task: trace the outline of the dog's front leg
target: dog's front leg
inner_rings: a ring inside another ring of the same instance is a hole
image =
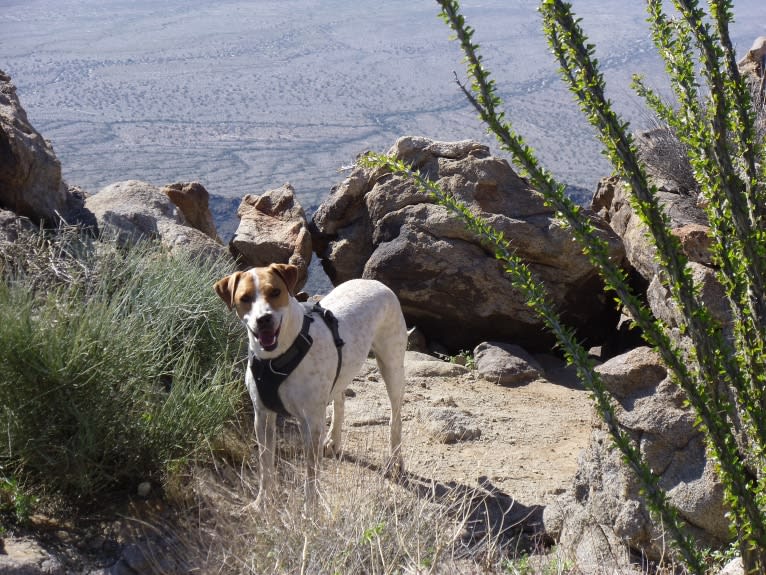
[[[325,428],[324,409],[321,412],[308,415],[302,420],[302,429],[306,459],[305,504],[308,509],[313,508],[316,504],[318,492],[319,468],[322,454],[321,450]]]
[[[257,406],[255,412],[255,427],[258,450],[260,483],[258,495],[255,502],[255,507],[263,507],[273,492],[274,486],[275,464],[276,422],[276,414],[262,407]]]

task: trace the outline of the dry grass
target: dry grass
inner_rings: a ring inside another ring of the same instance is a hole
[[[366,574],[417,573],[577,573],[558,556],[547,557],[548,548],[540,532],[539,509],[516,507],[510,498],[481,487],[473,488],[408,474],[397,482],[386,477],[378,463],[386,460],[380,447],[371,445],[352,456],[324,460],[321,479],[321,497],[316,509],[306,510],[303,503],[303,462],[297,428],[286,421],[280,431],[280,453],[278,458],[279,492],[276,503],[260,511],[245,509],[257,494],[257,471],[252,467],[253,455],[237,462],[217,458],[213,467],[193,467],[176,476],[166,489],[166,497],[174,502],[175,511],[159,520],[155,517],[140,525],[165,525],[145,534],[162,533],[161,537],[146,537],[158,543],[152,554],[158,571],[167,573],[169,561],[174,570],[221,574],[274,573],[297,574],[320,573]],[[233,451],[243,453],[243,439],[237,439]]]

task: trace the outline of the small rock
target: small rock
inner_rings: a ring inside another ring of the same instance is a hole
[[[478,345],[474,350],[474,358],[477,370],[484,379],[502,386],[513,386],[527,383],[540,377],[542,369],[538,362],[522,348],[515,345],[493,342],[486,342]]]
[[[231,253],[243,267],[262,266],[277,262],[289,263],[299,267],[299,274],[296,290],[300,290],[305,285],[312,253],[312,242],[303,208],[295,197],[294,188],[289,184],[284,184],[281,188],[270,190],[259,196],[250,194],[244,197],[237,211],[240,222],[235,234],[229,245]]]
[[[424,334],[416,326],[408,330],[408,336],[407,349],[413,351],[426,353],[428,349],[428,343]]]
[[[5,539],[3,546],[5,553],[0,554],[0,573],[20,575],[64,575],[66,571],[59,561],[54,557],[48,554],[37,542],[30,539]]]
[[[466,441],[481,438],[481,430],[469,415],[464,412],[449,408],[431,408],[426,411],[425,416],[431,437],[437,442],[445,444],[452,444],[462,441]]]
[[[729,562],[719,573],[719,575],[744,575],[744,569],[741,557],[737,557]]]
[[[123,551],[121,559],[129,567],[138,573],[145,573],[152,567],[152,563],[145,550],[137,545],[131,544],[126,547]]]
[[[202,184],[195,182],[189,183],[175,183],[165,186],[162,190],[179,209],[186,224],[202,232],[218,243],[222,243],[218,235],[213,217],[209,207],[209,194]]]
[[[456,364],[443,361],[431,357],[429,360],[414,360],[406,359],[405,364],[406,378],[453,377],[458,377],[470,373],[467,368]]]
[[[451,362],[461,366],[468,367],[468,361],[469,355],[465,352],[460,352],[460,353],[452,357]]]
[[[139,483],[137,490],[137,494],[139,497],[146,498],[151,491],[151,483],[147,481]]]

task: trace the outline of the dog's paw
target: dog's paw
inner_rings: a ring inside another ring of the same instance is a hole
[[[335,442],[328,438],[324,445],[324,456],[327,458],[339,458],[341,454],[340,446],[336,445]]]
[[[384,469],[384,476],[394,481],[398,481],[403,478],[405,472],[403,460],[400,454],[397,454],[390,457]]]
[[[242,507],[239,511],[239,516],[244,516],[256,514],[259,514],[265,511],[273,499],[268,496],[261,490],[255,500]]]

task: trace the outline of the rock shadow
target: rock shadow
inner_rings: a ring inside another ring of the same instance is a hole
[[[398,477],[392,476],[385,467],[345,452],[340,460],[364,467],[372,472],[384,474],[397,484],[420,498],[444,507],[449,515],[462,527],[458,539],[466,554],[472,554],[473,550],[486,544],[502,547],[512,546],[515,551],[532,551],[551,544],[551,540],[545,533],[543,525],[543,505],[523,505],[493,484],[488,477],[480,475],[477,486],[470,486],[454,481],[442,481],[405,471]]]

